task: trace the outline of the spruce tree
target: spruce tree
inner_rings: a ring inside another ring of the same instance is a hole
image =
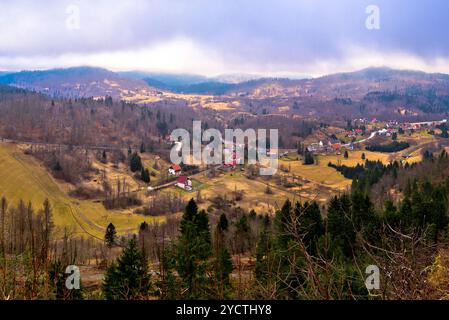
[[[103,292],[107,300],[129,300],[146,299],[150,293],[151,285],[151,280],[146,257],[144,253],[139,249],[135,235],[128,243],[127,247],[123,251],[120,257],[110,265],[106,272],[105,279],[103,285]]]
[[[150,175],[149,170],[143,167],[141,169],[141,177],[142,181],[145,181],[143,182],[149,183],[150,181]]]
[[[217,271],[216,269],[218,281],[224,286],[228,286],[229,284],[229,277],[232,272],[233,268],[232,260],[230,255],[229,252],[225,246],[222,246],[219,251],[218,253],[217,262]]]
[[[304,155],[304,165],[309,165],[314,164],[315,161],[314,160],[313,153],[309,152],[306,148]]]
[[[295,215],[297,216],[297,220],[299,224],[299,229],[303,237],[303,241],[309,252],[309,253],[313,254],[316,250],[316,245],[318,240],[324,233],[324,228],[321,213],[318,205],[315,201],[310,203],[306,202],[302,206],[298,201],[295,207]]]
[[[215,253],[215,271],[218,284],[219,293],[218,294],[221,299],[226,298],[228,290],[230,286],[230,282],[229,277],[232,272],[233,268],[231,256],[228,251],[225,244],[225,234],[228,229],[228,221],[225,214],[223,212],[216,226]]]
[[[351,217],[352,213],[351,208],[351,201],[347,195],[343,195],[340,197],[336,196],[330,200],[328,208],[327,219],[327,228],[335,247],[340,247],[342,252],[347,256],[351,256],[353,251],[353,244],[355,243],[356,235],[352,224]]]
[[[116,239],[116,229],[115,227],[111,222],[107,227],[105,234],[105,243],[108,247],[112,247],[115,243]]]
[[[176,270],[182,280],[182,286],[186,289],[184,297],[190,299],[207,298],[206,293],[210,284],[210,280],[208,280],[206,271],[208,267],[208,260],[212,254],[210,230],[209,229],[209,220],[207,214],[204,210],[198,213],[198,208],[195,201],[192,198],[186,207],[180,226],[181,233],[174,251],[175,256],[174,258]]]
[[[217,228],[219,232],[223,233],[228,230],[228,224],[229,226],[228,220],[225,214],[223,212],[220,216],[219,221],[217,227]]]
[[[281,210],[276,213],[275,222],[276,231],[277,235],[277,241],[280,248],[284,249],[288,247],[288,242],[292,239],[292,235],[287,231],[291,227],[292,221],[292,205],[289,199],[287,199],[281,209]]]
[[[275,275],[270,272],[271,266],[273,262],[273,257],[272,253],[273,246],[273,242],[270,223],[270,219],[268,215],[265,215],[262,221],[262,227],[260,232],[256,250],[256,254],[255,275],[257,280],[264,285],[266,285],[270,277]]]
[[[136,152],[132,154],[130,160],[130,168],[132,172],[136,172],[142,169],[142,164],[140,156],[136,153]]]

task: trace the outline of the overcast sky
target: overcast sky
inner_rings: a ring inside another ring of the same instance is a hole
[[[445,0],[209,0],[96,0],[51,1],[0,0],[0,70],[41,69],[85,65],[104,67],[116,71],[135,70],[213,75],[232,73],[247,73],[276,76],[314,76],[342,71],[349,71],[371,66],[387,66],[397,68],[449,73],[449,1]],[[378,21],[376,13],[369,5],[375,5],[379,10]]]

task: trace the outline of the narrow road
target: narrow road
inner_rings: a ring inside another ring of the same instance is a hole
[[[357,141],[344,144],[341,146],[347,147],[351,145],[351,144],[356,145],[354,144],[359,144],[367,141],[375,137],[378,131],[375,131],[371,132],[370,136],[364,139]]]

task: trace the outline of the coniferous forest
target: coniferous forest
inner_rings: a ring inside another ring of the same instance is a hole
[[[59,237],[53,225],[53,209],[51,203],[36,204],[20,202],[17,206],[10,206],[6,198],[1,199],[0,221],[1,259],[0,293],[7,299],[218,299],[439,299],[447,295],[446,264],[448,253],[448,211],[449,179],[433,179],[433,183],[419,173],[425,168],[428,173],[437,168],[449,169],[448,155],[444,151],[437,157],[432,157],[411,167],[393,166],[381,171],[383,175],[373,187],[368,184],[332,198],[324,208],[314,201],[297,202],[285,201],[274,216],[252,212],[233,212],[223,205],[200,210],[194,198],[189,201],[180,219],[160,224],[142,223],[137,234],[118,237],[113,223],[106,228],[104,241],[79,238],[65,230]],[[96,264],[104,266],[104,278],[100,286],[94,288],[86,286],[81,272],[81,289],[69,290],[66,286],[66,266]],[[375,191],[382,184],[385,189],[393,181],[403,187],[403,198],[395,202],[391,197],[378,207]],[[380,269],[380,289],[367,289],[365,268],[372,264]],[[396,178],[406,171],[417,178],[403,182]],[[362,176],[378,175],[379,171],[367,165]]]

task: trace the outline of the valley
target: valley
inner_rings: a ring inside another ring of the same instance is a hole
[[[171,246],[179,246],[188,209],[196,216],[195,224],[206,223],[210,239],[205,242],[226,248],[226,263],[230,264],[226,286],[238,288],[233,297],[254,298],[253,293],[244,294],[246,286],[253,286],[262,259],[258,251],[264,238],[278,232],[280,215],[294,211],[299,216],[285,231],[305,246],[300,254],[309,254],[306,242],[308,233],[298,235],[295,223],[310,214],[310,232],[316,232],[325,242],[324,223],[331,229],[333,242],[345,256],[349,250],[346,235],[337,238],[338,232],[351,222],[345,220],[338,228],[332,226],[336,212],[340,212],[347,201],[355,203],[350,210],[361,215],[379,212],[379,219],[390,218],[384,211],[393,209],[392,225],[399,209],[404,207],[412,190],[418,190],[428,175],[435,184],[444,184],[449,137],[447,124],[449,81],[446,76],[377,68],[313,79],[258,79],[237,83],[164,85],[141,76],[137,78],[100,69],[83,67],[79,68],[0,75],[0,102],[0,195],[7,204],[4,215],[8,217],[10,241],[13,251],[32,243],[24,227],[38,226],[48,210],[44,204],[47,198],[51,207],[53,247],[52,254],[66,261],[77,261],[84,273],[90,299],[98,296],[110,265],[134,239],[145,252],[152,277],[162,282],[167,281],[165,271],[172,270],[164,255],[173,255],[178,262],[183,251],[170,251]],[[267,165],[261,161],[251,164],[245,158],[243,163],[199,164],[170,162],[170,152],[177,142],[169,135],[174,129],[181,128],[191,131],[193,119],[201,121],[203,131],[213,127],[223,134],[225,129],[279,129],[279,149],[268,148],[265,152],[279,154],[277,173],[268,176],[260,175],[259,169]],[[430,99],[425,90],[434,90],[435,96]],[[383,240],[390,241],[390,235],[382,233]],[[225,294],[216,286],[214,294]],[[183,296],[164,291],[165,295]],[[435,253],[426,258],[434,259]]]

